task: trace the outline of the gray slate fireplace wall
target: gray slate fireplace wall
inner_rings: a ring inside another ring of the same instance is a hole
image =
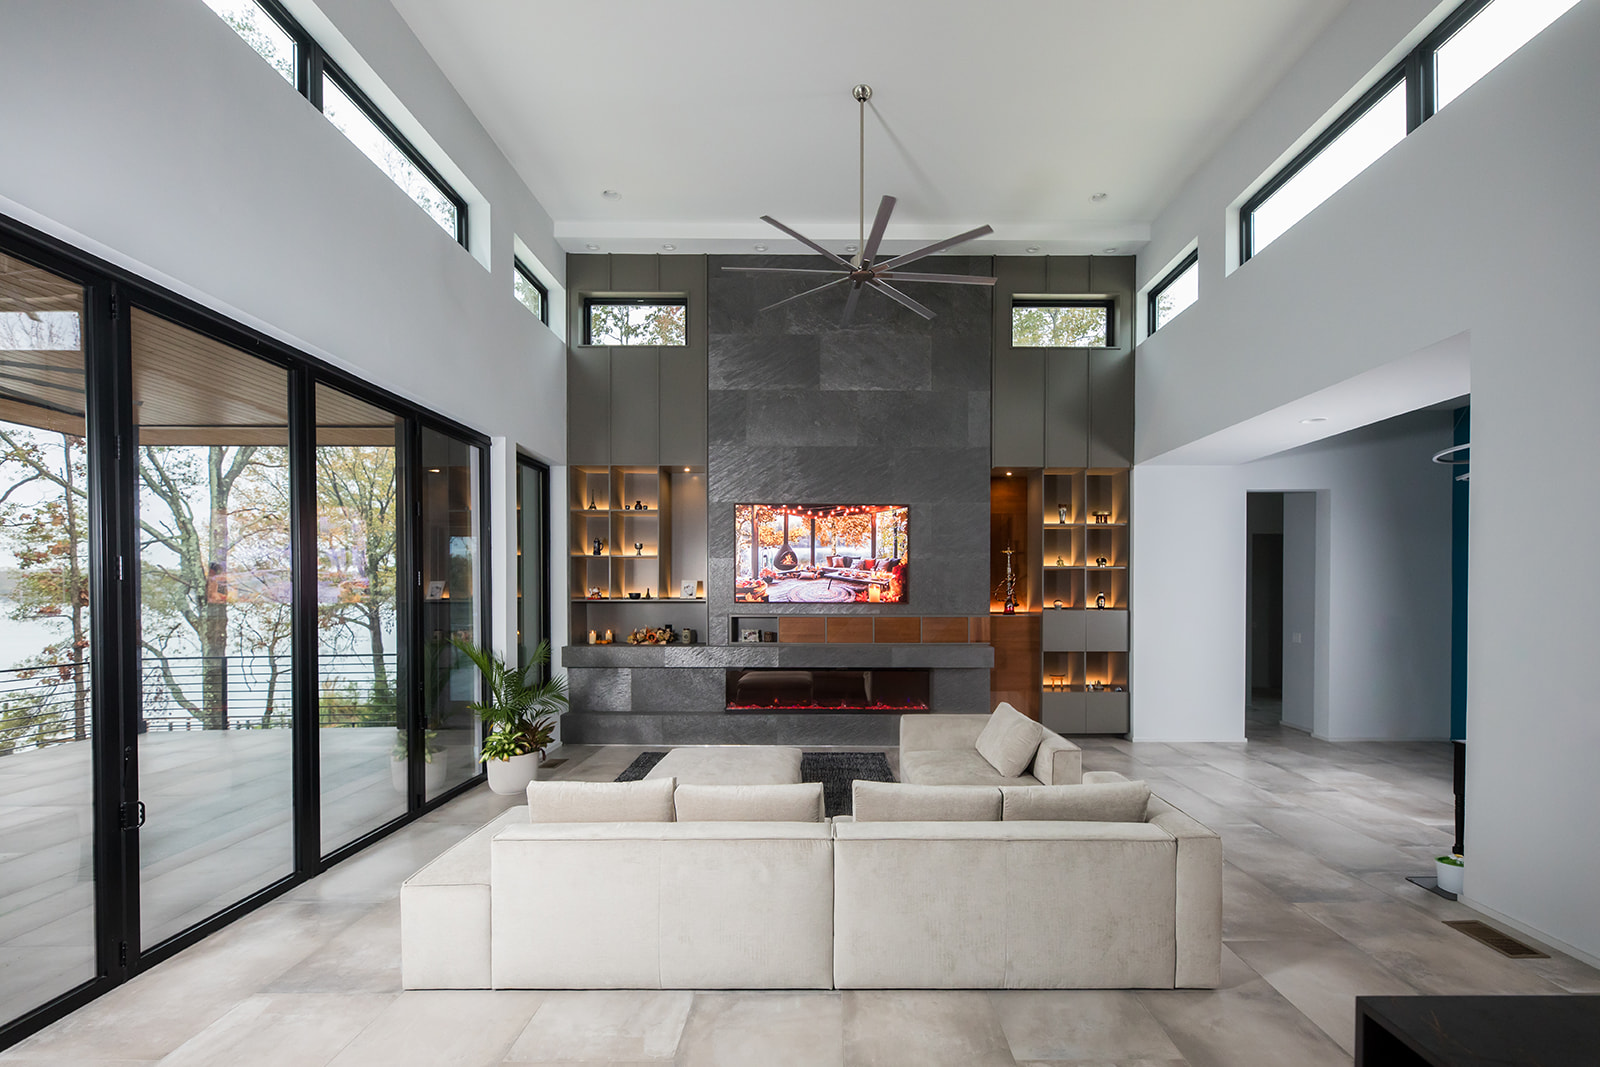
[[[764,313],[758,309],[815,285],[817,276],[763,276],[725,272],[723,266],[827,266],[819,257],[711,256],[708,263],[708,404],[709,641],[726,642],[729,615],[816,614],[819,606],[734,603],[735,505],[742,503],[909,504],[910,559],[907,601],[896,605],[826,605],[828,614],[913,615],[981,615],[989,611],[988,577],[992,292],[987,287],[907,283],[906,291],[937,314],[928,322],[877,293],[862,292],[849,326],[839,325],[847,295],[843,286]],[[915,269],[956,274],[991,274],[991,258],[934,257]]]

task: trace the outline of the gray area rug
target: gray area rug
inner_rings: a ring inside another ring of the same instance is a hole
[[[828,816],[852,814],[852,782],[856,780],[891,782],[895,781],[885,754],[878,752],[847,752],[802,752],[801,778],[803,782],[822,782],[824,789],[826,812]],[[666,755],[666,751],[649,751],[640,754],[614,781],[621,782],[641,780]]]

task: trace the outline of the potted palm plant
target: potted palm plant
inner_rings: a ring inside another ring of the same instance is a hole
[[[535,777],[546,748],[552,743],[555,723],[568,706],[565,679],[557,675],[538,681],[550,659],[549,641],[542,641],[534,651],[527,668],[515,671],[494,653],[458,639],[454,644],[472,661],[487,682],[488,699],[468,706],[491,730],[483,744],[481,760],[486,764],[491,791],[507,796],[524,790]]]

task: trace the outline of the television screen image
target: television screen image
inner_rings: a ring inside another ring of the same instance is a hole
[[[800,603],[901,603],[907,600],[908,528],[909,507],[902,505],[823,505],[737,504],[736,600],[740,602]]]

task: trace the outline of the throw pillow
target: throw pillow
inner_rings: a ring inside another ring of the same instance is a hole
[[[1005,821],[1039,820],[1107,822],[1144,822],[1151,793],[1147,783],[1139,780],[1099,784],[1047,786],[999,787],[1002,795],[1003,817]]]
[[[1006,702],[1002,702],[996,708],[975,743],[977,752],[1003,776],[1014,778],[1020,776],[1033,760],[1043,736],[1043,727],[1037,722],[1023,715]]]
[[[710,821],[736,821],[821,822],[825,820],[825,806],[822,783],[746,785],[681,785],[673,795],[677,822]]]
[[[947,786],[873,782],[857,780],[853,784],[853,815],[856,822],[918,821],[998,821],[1001,815],[1001,800],[998,786]]]
[[[530,821],[534,823],[661,822],[674,822],[673,796],[677,779],[669,777],[660,779],[645,779],[633,782],[532,781],[527,788]]]

